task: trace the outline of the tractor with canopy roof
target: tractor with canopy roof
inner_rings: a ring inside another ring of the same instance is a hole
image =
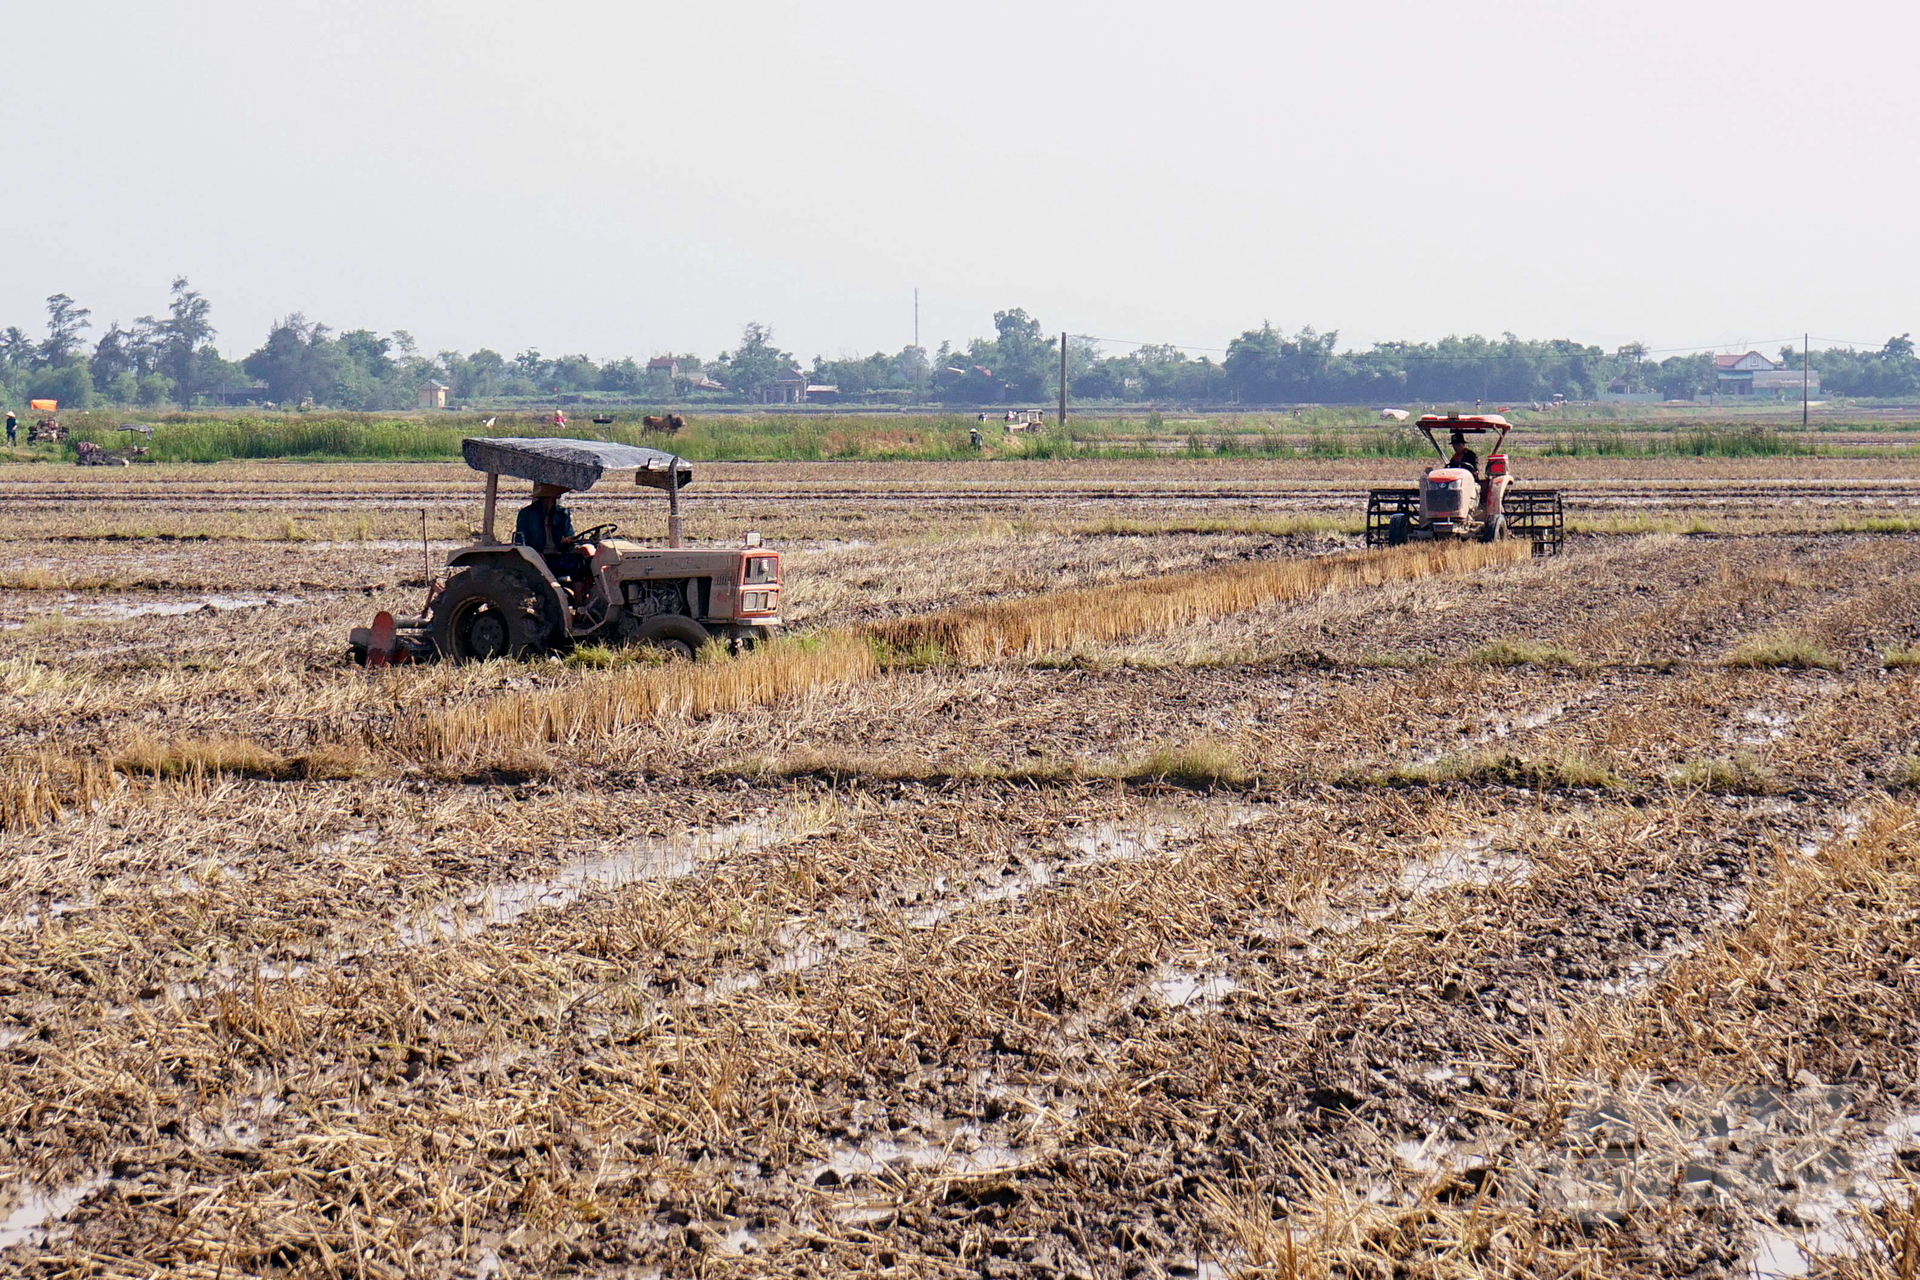
[[[1415,423],[1442,461],[1426,469],[1415,486],[1370,490],[1367,512],[1366,546],[1377,547],[1446,539],[1492,541],[1523,538],[1530,541],[1534,555],[1557,555],[1564,543],[1564,519],[1561,494],[1556,490],[1513,488],[1508,456],[1500,448],[1512,425],[1501,415],[1425,414]],[[1458,444],[1485,435],[1496,435],[1482,468],[1456,465],[1435,434],[1445,430]]]
[[[693,480],[687,461],[660,450],[600,441],[547,438],[468,438],[462,442],[466,464],[486,475],[484,513],[479,541],[449,554],[447,576],[432,581],[420,616],[397,618],[382,611],[370,627],[352,629],[349,655],[369,666],[437,658],[474,661],[566,651],[580,644],[649,645],[675,656],[693,659],[711,640],[742,649],[773,635],[780,627],[781,557],[750,533],[745,547],[691,548],[683,545],[678,492]],[[567,582],[556,573],[553,557],[495,535],[501,475],[564,491],[583,492],[605,477],[630,475],[637,486],[666,492],[668,511],[666,546],[649,546],[615,537],[619,527],[608,522],[576,533],[567,547],[584,569]]]

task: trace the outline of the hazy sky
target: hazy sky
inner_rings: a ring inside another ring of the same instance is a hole
[[[1312,3],[740,3],[224,0],[4,0],[5,182],[0,194],[0,324],[42,325],[44,296],[69,291],[103,324],[161,310],[176,272],[210,295],[225,354],[251,351],[273,318],[294,309],[339,328],[410,329],[424,347],[607,355],[722,350],[755,318],[801,357],[895,350],[912,339],[912,288],[921,288],[923,342],[989,333],[993,310],[1022,305],[1052,330],[1217,347],[1259,321],[1339,329],[1343,345],[1471,332],[1676,347],[1799,334],[1872,342],[1920,325],[1920,260],[1914,240],[1920,10],[1906,4],[1420,2]]]

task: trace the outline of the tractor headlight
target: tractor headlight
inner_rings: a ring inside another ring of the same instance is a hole
[[[746,613],[760,613],[769,612],[772,607],[772,593],[765,591],[747,591],[742,594],[741,612]]]

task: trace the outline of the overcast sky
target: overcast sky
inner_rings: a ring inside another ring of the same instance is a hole
[[[1258,322],[1339,329],[1343,346],[1472,332],[1674,347],[1773,340],[1794,333],[1874,342],[1920,325],[1920,261],[1914,239],[1920,8],[1892,3],[1521,2],[1227,3],[728,3],[458,0],[96,0],[6,4],[4,191],[0,191],[0,323],[41,327],[45,295],[68,291],[104,322],[162,311],[169,279],[182,273],[210,297],[226,355],[252,350],[273,318],[295,309],[338,328],[410,329],[425,348],[717,354],[753,319],[802,357],[896,350],[912,339],[912,290],[919,286],[924,344],[990,333],[992,311],[1022,305],[1052,330],[1216,348]]]

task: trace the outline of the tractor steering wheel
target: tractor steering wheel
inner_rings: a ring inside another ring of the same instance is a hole
[[[596,542],[617,532],[618,525],[612,523],[605,523],[590,528],[575,535],[573,541],[576,545]]]

